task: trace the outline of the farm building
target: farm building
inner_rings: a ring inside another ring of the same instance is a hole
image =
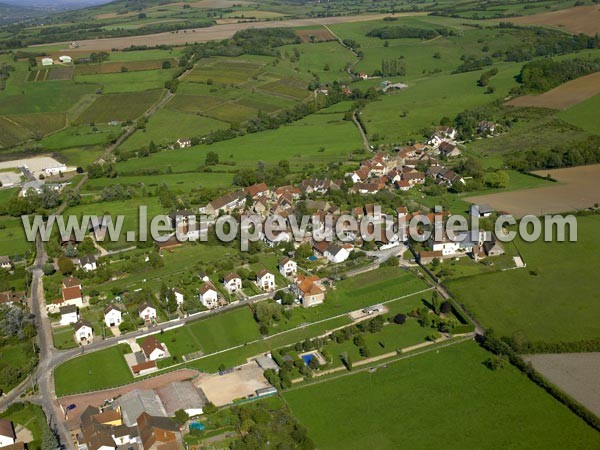
[[[135,426],[138,418],[145,412],[155,417],[167,417],[167,413],[157,393],[152,390],[145,390],[135,389],[125,394],[116,401],[121,410],[123,421],[127,427]]]
[[[49,66],[53,65],[53,61],[52,58],[42,58],[41,62],[42,64],[42,66]]]
[[[70,56],[64,55],[59,57],[59,60],[61,63],[68,64],[72,63],[72,59]]]
[[[208,403],[208,399],[202,390],[197,388],[189,381],[177,381],[169,384],[158,389],[157,392],[164,405],[166,411],[169,416],[174,416],[175,412],[179,410],[183,410],[191,417],[203,414],[203,407]]]

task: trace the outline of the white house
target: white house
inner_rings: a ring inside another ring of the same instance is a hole
[[[280,260],[278,266],[280,273],[285,277],[295,277],[297,274],[297,263],[293,260],[289,258],[285,257]]]
[[[330,262],[335,263],[340,263],[348,259],[350,253],[347,249],[336,244],[332,244],[325,250],[324,255]]]
[[[85,256],[81,256],[79,259],[81,268],[86,272],[93,271],[97,269],[97,261],[94,255],[87,255]]]
[[[64,55],[63,56],[59,56],[59,60],[61,63],[68,64],[72,63],[72,59],[70,56]]]
[[[45,175],[47,176],[58,175],[67,171],[67,166],[64,164],[60,163],[56,165],[44,168],[43,170]]]
[[[166,358],[167,354],[165,347],[153,336],[149,336],[142,342],[141,347],[143,352],[145,356],[148,361],[155,361],[159,359]]]
[[[270,238],[265,234],[263,241],[264,241],[265,245],[272,248],[282,243],[291,241],[291,236],[288,232],[284,231],[272,231],[272,235]]]
[[[265,269],[263,269],[257,273],[256,282],[259,288],[265,291],[269,291],[274,290],[276,286],[275,281],[275,276],[271,273]]]
[[[53,59],[51,58],[46,57],[41,59],[42,66],[49,66],[53,65]]]
[[[4,447],[15,444],[16,436],[12,422],[8,420],[4,419],[0,419],[0,447]]]
[[[210,309],[214,308],[218,306],[218,293],[215,287],[210,282],[206,282],[199,288],[199,300],[206,308]]]
[[[225,288],[229,294],[232,294],[243,288],[242,287],[242,281],[238,274],[232,272],[225,276],[223,283]]]
[[[326,290],[321,284],[321,282],[318,276],[309,276],[299,275],[294,286],[294,290],[298,296],[304,308],[307,308],[319,305],[324,302]]]
[[[431,247],[433,252],[442,252],[442,256],[448,256],[453,255],[457,253],[460,247],[460,242],[456,242],[449,239],[445,233],[441,240],[436,240],[434,237],[435,232],[430,239],[429,244]]]
[[[3,269],[10,269],[12,268],[12,264],[11,260],[9,256],[0,256],[0,268]]]
[[[142,303],[138,309],[139,315],[139,317],[145,321],[147,323],[152,322],[150,321],[156,320],[157,316],[157,312],[155,308],[145,301],[144,303]]]
[[[85,345],[93,342],[93,332],[92,325],[88,322],[82,321],[80,320],[74,324],[75,336],[75,341],[81,345]]]
[[[109,305],[104,311],[104,320],[107,327],[112,327],[119,326],[122,322],[122,312],[114,305]]]
[[[191,147],[191,139],[179,138],[176,142],[179,147],[180,148],[184,148]]]
[[[181,306],[184,302],[184,294],[175,289],[173,289],[174,297],[175,295],[175,300],[178,306]]]
[[[76,323],[79,319],[78,308],[73,305],[68,305],[60,308],[60,313],[61,317],[60,324],[61,326],[65,326],[70,325]]]

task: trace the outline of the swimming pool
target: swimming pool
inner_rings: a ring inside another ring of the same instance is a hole
[[[307,354],[306,354],[301,357],[305,364],[308,366],[310,363],[315,357],[315,355],[311,353]]]

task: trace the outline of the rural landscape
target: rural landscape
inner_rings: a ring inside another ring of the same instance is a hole
[[[600,105],[600,4],[598,0],[368,1],[250,0],[131,0],[40,3],[0,0],[0,450],[342,449],[600,449],[600,295],[594,280],[600,263]]]

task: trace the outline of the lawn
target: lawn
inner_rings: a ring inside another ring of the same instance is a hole
[[[510,336],[517,334],[529,339],[556,342],[597,338],[600,330],[597,319],[600,315],[600,298],[593,280],[599,263],[600,245],[596,237],[596,231],[600,225],[600,216],[578,217],[578,243],[541,242],[529,243],[517,241],[517,245],[527,265],[525,269],[493,273],[454,280],[447,283],[449,289],[485,327],[492,328],[501,335]]]
[[[158,101],[162,93],[162,90],[152,90],[138,93],[131,93],[104,95],[97,97],[93,104],[82,113],[77,122],[81,124],[90,123],[107,123],[113,121],[122,121],[133,120],[139,117],[147,111],[154,103]]]
[[[132,382],[133,378],[123,356],[123,346],[114,346],[107,349],[101,350],[79,357],[70,360],[55,369],[56,391],[57,396],[62,396],[104,389]]]
[[[1,418],[12,421],[16,428],[17,424],[26,428],[32,433],[33,441],[27,444],[27,450],[43,450],[43,437],[44,429],[48,428],[47,419],[41,407],[28,402],[26,403],[14,403],[6,410],[0,414]]]
[[[600,435],[581,420],[510,366],[493,373],[482,364],[490,355],[470,341],[390,364],[374,373],[363,372],[292,389],[282,394],[299,422],[308,428],[308,433],[319,448],[336,449],[358,449],[371,448],[380,450],[404,448],[435,449],[443,447],[460,449],[471,448],[499,449],[503,448],[586,449],[600,446]]]

